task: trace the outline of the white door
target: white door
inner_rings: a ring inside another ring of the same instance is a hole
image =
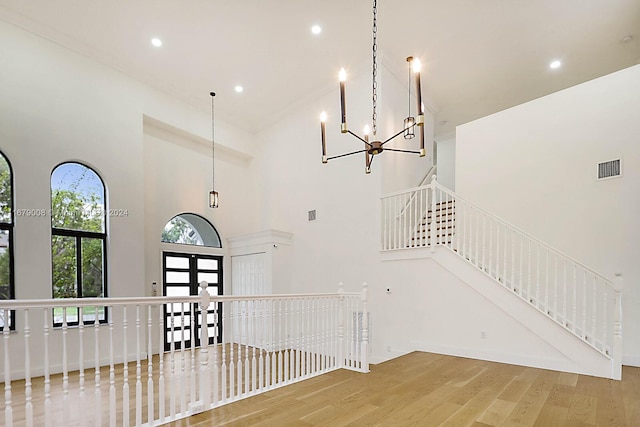
[[[232,295],[262,295],[270,293],[270,289],[267,289],[266,270],[266,252],[250,254],[231,257],[232,281]],[[253,329],[254,322],[247,316],[259,316],[259,303],[248,301],[246,302],[241,302],[232,310],[236,312],[231,314],[233,317],[233,323],[234,339],[238,340],[245,345],[257,345],[258,343],[251,342],[254,336]]]

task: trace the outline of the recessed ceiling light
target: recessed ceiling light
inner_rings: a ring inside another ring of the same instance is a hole
[[[242,93],[243,91],[243,87],[239,85],[236,85],[238,86],[234,86],[236,87],[234,88],[237,93]]]
[[[621,39],[621,43],[625,44],[631,42],[633,40],[633,36],[631,35],[627,35]]]
[[[311,28],[311,32],[316,35],[320,34],[322,32],[322,28],[318,25],[313,25]]]
[[[556,69],[560,67],[561,67],[562,64],[561,61],[557,60],[553,60],[549,65],[550,68],[552,69]]]
[[[162,41],[158,38],[153,38],[151,41],[152,45],[156,47],[158,47],[162,46]]]

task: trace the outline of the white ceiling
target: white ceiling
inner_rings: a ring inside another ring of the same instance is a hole
[[[338,95],[336,78],[339,67],[356,68],[371,62],[372,0],[345,0],[0,0],[0,18],[75,50],[207,111],[210,107],[209,91],[216,90],[216,113],[254,132],[334,84]],[[568,87],[640,63],[640,0],[380,0],[378,7],[378,44],[386,59],[397,59],[399,70],[405,70],[404,57],[414,55],[423,62],[423,91],[436,109],[436,137],[452,133],[455,126]],[[558,71],[547,68],[553,58],[564,62]],[[150,45],[151,37],[160,37],[164,44],[160,49]],[[322,26],[323,32],[315,37],[309,30],[314,23]],[[237,83],[245,87],[241,95],[233,91]],[[632,41],[621,41],[629,35]]]

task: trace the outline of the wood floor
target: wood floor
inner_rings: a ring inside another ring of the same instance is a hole
[[[467,426],[640,426],[640,368],[624,367],[622,382],[580,375],[418,352],[414,353],[377,365],[372,365],[370,373],[364,374],[343,370],[336,371],[218,408],[168,425],[176,427],[199,426]]]

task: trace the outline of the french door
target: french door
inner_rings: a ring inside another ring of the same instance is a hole
[[[208,281],[208,292],[213,296],[223,294],[223,256],[169,252],[163,252],[163,296],[192,296],[200,293],[199,282]],[[172,343],[176,349],[184,347],[189,349],[192,344],[192,338],[195,338],[195,346],[200,346],[200,310],[198,304],[178,303],[165,304],[164,313],[164,340],[165,350],[169,351]],[[215,304],[211,303],[206,318],[210,345],[216,342],[221,342],[222,326],[222,303]],[[195,337],[191,334],[194,327]]]

